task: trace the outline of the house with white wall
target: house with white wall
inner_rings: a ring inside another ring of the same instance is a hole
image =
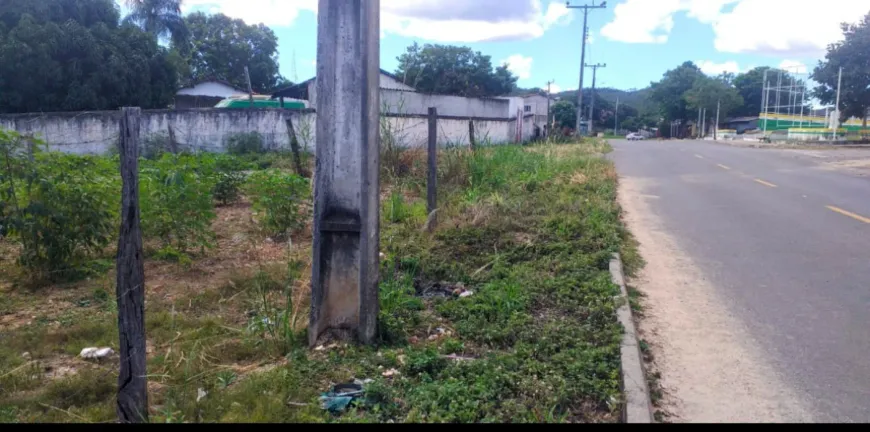
[[[404,83],[400,77],[381,70],[379,82],[381,113],[385,116],[398,118],[415,117],[413,121],[391,120],[399,123],[398,128],[409,132],[419,127],[423,137],[425,137],[426,122],[418,119],[427,116],[429,107],[436,107],[440,122],[444,121],[440,128],[456,123],[456,130],[449,133],[450,141],[460,143],[468,143],[469,121],[473,121],[477,140],[493,139],[497,142],[519,138],[524,142],[534,137],[537,129],[539,137],[543,132],[543,125],[546,121],[546,113],[539,127],[534,125],[534,115],[530,112],[524,112],[525,99],[518,97],[484,97],[478,98],[418,92],[412,87]],[[290,98],[306,100],[310,108],[317,109],[316,78],[312,78],[295,85],[278,91],[271,95],[273,99],[285,99]],[[412,133],[416,137],[410,140],[416,143],[419,139]],[[403,123],[416,125],[411,127]]]
[[[175,104],[175,109],[204,108],[212,108],[222,100],[232,96],[246,95],[247,91],[238,88],[225,81],[216,79],[207,79],[181,89],[176,93]]]

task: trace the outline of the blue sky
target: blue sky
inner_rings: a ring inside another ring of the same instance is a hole
[[[695,61],[704,71],[715,75],[722,71],[741,72],[756,66],[783,66],[795,72],[804,72],[824,56],[825,46],[841,37],[838,23],[845,21],[855,22],[870,11],[870,0],[827,0],[821,4],[804,0],[609,0],[606,9],[596,9],[589,13],[590,42],[587,46],[587,63],[607,63],[607,68],[599,70],[598,85],[625,89],[646,87],[669,69],[687,60]],[[564,3],[545,0],[381,0],[381,66],[391,72],[397,65],[396,58],[413,42],[465,45],[491,56],[495,63],[508,62],[523,87],[545,86],[548,80],[555,80],[558,90],[576,89],[578,84],[582,12],[564,8]],[[316,0],[186,0],[184,9],[223,13],[253,23],[261,22],[271,27],[278,37],[281,73],[294,81],[313,77],[316,54]],[[585,86],[591,86],[591,73],[586,73]],[[573,5],[588,3],[574,0]]]

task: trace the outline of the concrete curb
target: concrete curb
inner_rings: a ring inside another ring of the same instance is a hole
[[[620,370],[621,386],[625,399],[620,415],[622,423],[654,423],[651,402],[636,331],[626,288],[621,258],[617,252],[610,262],[610,270],[613,282],[620,287],[621,297],[626,301],[619,308],[617,312],[618,319],[625,329],[621,345],[621,366]]]

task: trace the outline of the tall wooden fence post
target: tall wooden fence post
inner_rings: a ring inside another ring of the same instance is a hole
[[[469,146],[471,150],[474,150],[476,145],[475,138],[474,121],[471,119],[469,119]]]
[[[138,166],[140,119],[141,109],[137,108],[121,108],[119,149],[120,157],[120,172],[122,180],[121,211],[121,224],[116,263],[117,267],[116,293],[118,316],[120,367],[116,408],[120,423],[141,423],[148,422],[148,413],[146,367],[144,268],[140,224]]]
[[[311,311],[308,333],[310,346],[324,338],[355,338],[366,344],[374,343],[377,338],[379,261],[379,101],[380,51],[379,0],[319,0],[318,12],[316,95],[317,100],[316,153],[311,301]]]
[[[427,194],[427,210],[430,214],[437,209],[437,109],[431,106],[428,110],[428,165]]]
[[[299,146],[294,127],[292,122],[292,118],[288,115],[285,121],[286,121],[287,130],[289,135],[290,145],[292,153],[295,168],[296,172],[299,176],[306,176],[306,173],[303,172],[303,168],[301,162],[301,157],[299,149]]]

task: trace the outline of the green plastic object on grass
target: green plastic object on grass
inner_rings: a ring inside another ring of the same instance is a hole
[[[334,385],[331,390],[322,394],[320,398],[322,408],[329,411],[334,414],[340,413],[347,409],[351,402],[361,396],[365,393],[361,385],[354,383]]]

